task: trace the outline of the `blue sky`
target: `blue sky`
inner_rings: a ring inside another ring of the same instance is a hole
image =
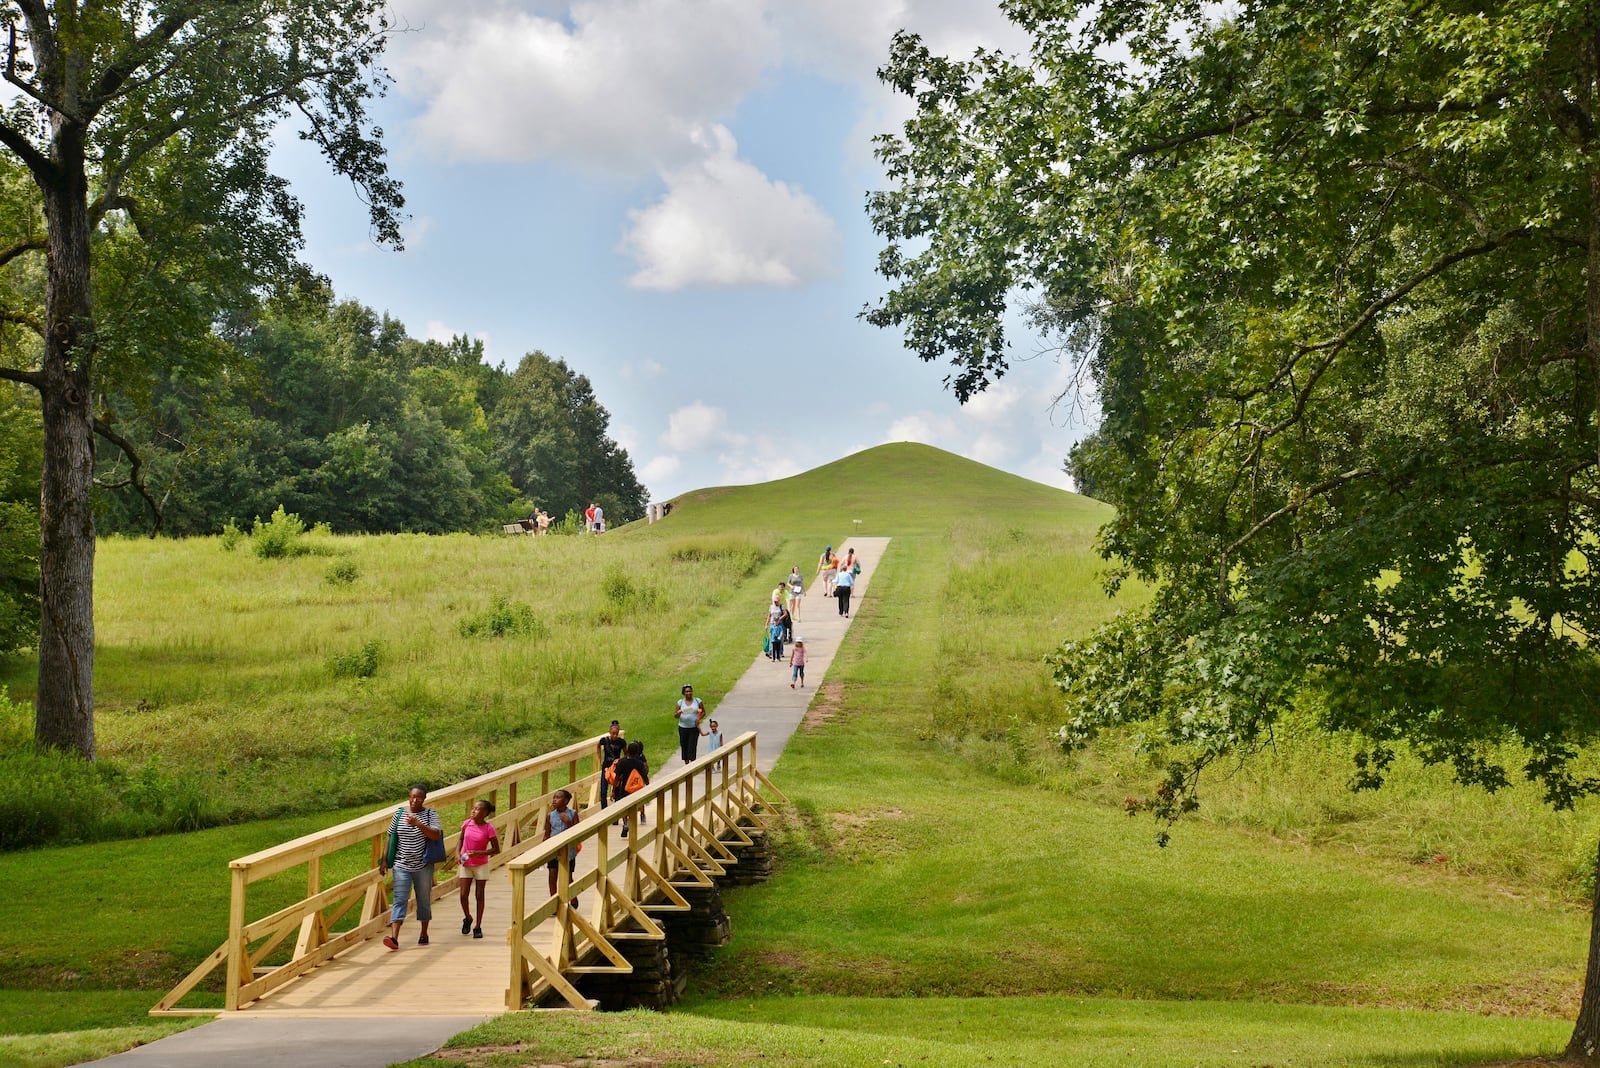
[[[965,54],[978,44],[1018,49],[1024,42],[988,0],[666,0],[393,0],[392,9],[411,29],[393,39],[386,62],[397,83],[378,113],[412,214],[404,253],[373,246],[355,194],[302,145],[285,143],[278,164],[307,206],[307,258],[347,296],[394,315],[416,336],[479,335],[493,362],[511,364],[538,348],[588,376],[653,500],[703,486],[757,482],[793,474],[885,441],[919,440],[1052,485],[1070,487],[1060,462],[1087,425],[1051,403],[1067,384],[1066,369],[1039,351],[1039,340],[1018,332],[1012,374],[963,409],[942,385],[946,367],[924,364],[904,350],[900,336],[865,325],[856,316],[885,291],[872,267],[880,246],[863,211],[866,191],[883,185],[869,145],[872,134],[895,128],[907,111],[874,77],[895,29],[912,28],[937,49]]]

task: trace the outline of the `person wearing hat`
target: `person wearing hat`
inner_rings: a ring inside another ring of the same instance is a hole
[[[833,553],[831,544],[825,548],[820,558],[817,573],[818,578],[823,582],[824,596],[833,596],[833,585],[838,569],[838,559]]]

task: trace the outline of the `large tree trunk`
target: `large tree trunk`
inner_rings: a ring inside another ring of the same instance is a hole
[[[1568,1060],[1588,1064],[1600,1064],[1600,878],[1597,878],[1582,996],[1573,1034],[1566,1052]],[[1597,872],[1600,872],[1600,848],[1597,848]]]
[[[41,489],[41,515],[39,680],[36,707],[36,738],[42,743],[93,759],[95,752],[93,693],[93,579],[95,536],[90,505],[94,450],[90,379],[93,352],[90,277],[90,223],[81,134],[58,130],[54,162],[59,166],[59,184],[44,191],[49,241],[46,335],[41,388],[44,447]]]

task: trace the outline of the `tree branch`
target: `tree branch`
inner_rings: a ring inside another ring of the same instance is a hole
[[[131,466],[130,477],[118,483],[105,485],[109,488],[119,488],[130,485],[146,500],[154,518],[154,526],[150,536],[154,538],[162,529],[163,519],[160,507],[150,494],[144,480],[143,469],[144,461],[133,444],[114,430],[108,422],[97,416],[92,420],[95,433],[118,447],[129,459]]]
[[[8,367],[0,366],[0,379],[29,385],[42,391],[44,387],[44,377],[42,373],[37,371],[25,371]]]
[[[18,257],[30,251],[43,251],[47,246],[45,240],[41,238],[30,238],[18,242],[9,247],[0,249],[0,268]]]

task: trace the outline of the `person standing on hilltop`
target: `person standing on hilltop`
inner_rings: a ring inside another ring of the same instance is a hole
[[[592,532],[594,528],[595,516],[595,505],[592,504],[583,511],[584,521],[584,532]]]
[[[701,721],[706,718],[706,711],[702,701],[694,696],[692,686],[686,684],[682,689],[682,698],[677,702],[674,713],[677,722],[680,741],[680,754],[685,765],[696,759]],[[618,773],[619,781],[621,773],[620,768]]]
[[[605,532],[605,521],[603,509],[597,502],[592,505],[592,516],[593,532],[598,535]]]
[[[838,561],[833,553],[832,546],[828,545],[820,556],[817,577],[823,584],[824,596],[834,596],[834,582],[838,567]]]

